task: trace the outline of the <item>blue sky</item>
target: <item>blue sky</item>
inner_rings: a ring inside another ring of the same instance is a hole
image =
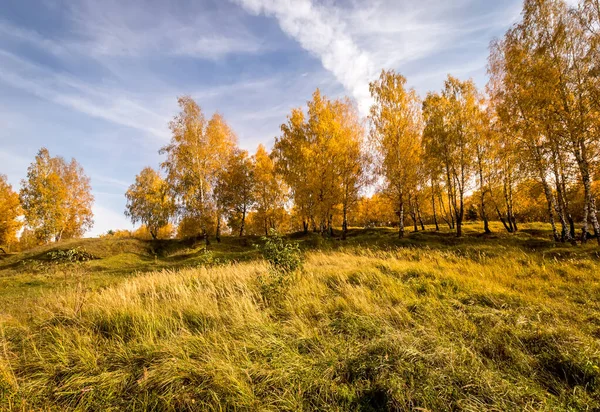
[[[519,16],[522,0],[345,0],[172,0],[1,0],[0,15],[0,170],[17,189],[39,147],[46,146],[52,154],[79,160],[91,180],[95,199],[95,225],[89,235],[97,235],[110,229],[132,228],[123,214],[125,189],[144,166],[158,166],[161,159],[157,150],[169,140],[168,122],[177,112],[176,96],[188,94],[194,97],[206,113],[221,112],[237,133],[241,147],[253,152],[260,142],[270,146],[291,108],[303,105],[317,86],[329,96],[352,96],[364,115],[369,105],[368,84],[384,67],[402,72],[421,94],[440,89],[447,73],[474,79],[481,88],[486,84],[486,65],[489,41],[501,35]]]

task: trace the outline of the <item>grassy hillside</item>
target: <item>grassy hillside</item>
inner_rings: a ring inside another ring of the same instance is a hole
[[[355,230],[346,242],[294,235],[304,251],[304,268],[293,276],[287,288],[265,289],[274,276],[253,245],[260,240],[230,238],[204,252],[202,246],[176,241],[157,243],[129,240],[86,240],[53,248],[83,248],[96,259],[81,263],[52,260],[47,247],[0,260],[0,409],[105,410],[391,410],[589,410],[600,409],[600,258],[595,246],[553,245],[544,226],[528,226],[519,235],[478,236],[479,227],[471,226],[465,239],[454,239],[450,233],[419,233],[398,241],[393,230]]]

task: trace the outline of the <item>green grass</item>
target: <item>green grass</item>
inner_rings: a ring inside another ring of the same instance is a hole
[[[449,233],[416,233],[401,241],[392,229],[353,230],[347,241],[295,235],[305,253],[304,269],[295,275],[288,288],[275,298],[265,296],[261,280],[273,276],[252,245],[260,240],[227,238],[221,244],[212,243],[208,255],[201,246],[179,241],[161,242],[86,240],[75,243],[101,259],[74,265],[45,262],[46,248],[10,257],[0,262],[0,410],[356,410],[600,410],[600,260],[597,247],[553,244],[544,225],[524,225],[522,232],[512,237],[500,231],[489,237],[480,236],[478,225],[468,225],[466,238],[456,239]]]

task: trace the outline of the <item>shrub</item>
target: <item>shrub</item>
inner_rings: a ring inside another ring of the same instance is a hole
[[[262,254],[264,258],[269,264],[273,271],[279,274],[289,274],[301,268],[302,264],[302,258],[299,246],[297,242],[290,242],[278,234],[274,231],[271,231],[271,236],[262,238],[264,243],[261,249]]]
[[[473,206],[472,203],[467,210],[466,215],[465,217],[467,221],[472,222],[474,222],[478,220],[479,216],[479,214],[477,209],[474,204]]]
[[[216,257],[213,252],[204,248],[198,256],[196,260],[196,266],[201,267],[209,267],[223,265],[227,263],[227,261]]]
[[[261,249],[262,254],[264,258],[269,264],[271,271],[271,276],[263,276],[259,278],[262,295],[268,301],[272,303],[277,302],[279,298],[283,295],[290,285],[293,273],[302,267],[302,257],[298,243],[286,240],[273,230],[270,237],[262,237],[264,243]]]
[[[96,259],[98,259],[84,249],[80,247],[70,249],[62,250],[56,250],[48,252],[48,256],[51,261],[58,263],[71,263],[84,262]]]
[[[325,242],[323,236],[317,233],[311,233],[308,238],[304,241],[304,245],[311,249],[315,249],[320,250],[324,248]]]

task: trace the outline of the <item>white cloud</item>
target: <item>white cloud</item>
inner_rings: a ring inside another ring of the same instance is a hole
[[[272,0],[236,0],[244,7],[251,12],[256,14],[263,13],[276,18],[282,30],[299,42],[302,47],[320,58],[324,68],[333,73],[337,79],[352,95],[356,100],[362,113],[367,113],[371,100],[368,88],[368,82],[377,75],[377,70],[369,54],[359,48],[348,33],[344,23],[339,17],[334,9],[316,5],[309,0],[282,1]]]
[[[345,14],[352,35],[360,46],[369,51],[380,68],[395,68],[397,65],[424,57],[440,49],[444,43],[451,40],[452,24],[443,18],[439,18],[439,13],[447,10],[449,3],[454,9],[466,1],[455,1],[444,4],[437,1],[424,0],[418,1],[410,0],[401,2],[381,1],[365,2]]]
[[[480,1],[468,0],[442,1],[438,0],[390,0],[354,1],[344,4],[337,2],[318,2],[314,0],[233,0],[249,12],[275,17],[283,31],[298,42],[303,48],[319,58],[322,64],[357,101],[362,113],[366,114],[371,102],[367,84],[376,77],[381,69],[396,69],[405,74],[415,74],[415,83],[407,75],[409,85],[419,84],[426,89],[433,85],[437,88],[450,69],[424,62],[416,69],[408,65],[428,59],[444,61],[440,55],[462,47],[463,61],[470,69],[477,65],[478,74],[485,73],[483,61],[487,58],[487,45],[492,37],[489,33],[503,30],[518,17],[521,6],[520,0],[510,0],[500,6],[489,3],[485,9]],[[467,44],[477,42],[473,52],[469,50]],[[461,68],[460,72],[472,72]],[[472,12],[479,7],[478,13]]]

